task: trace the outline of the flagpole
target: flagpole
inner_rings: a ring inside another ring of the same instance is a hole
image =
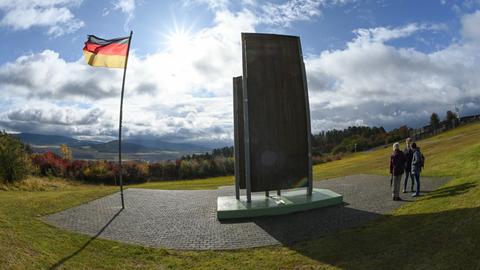
[[[123,105],[124,92],[126,73],[128,61],[130,46],[133,33],[131,30],[128,43],[124,69],[123,75],[122,86],[121,96],[120,107],[119,121],[118,146],[118,150],[119,172],[119,177],[120,187],[121,199],[122,209],[126,208],[125,207],[124,200],[123,187],[122,170],[123,172],[122,163],[122,152],[121,147],[122,133],[122,127]]]

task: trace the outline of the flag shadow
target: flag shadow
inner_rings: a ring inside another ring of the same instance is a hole
[[[100,236],[105,230],[115,219],[124,209],[122,208],[117,211],[109,221],[93,236],[83,245],[77,250],[71,254],[63,258],[50,267],[49,270],[57,269],[59,267],[72,258],[77,255],[86,248],[89,244]]]

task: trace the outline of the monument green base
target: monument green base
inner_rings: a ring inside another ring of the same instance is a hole
[[[307,196],[306,189],[282,190],[282,196],[272,195],[266,198],[265,194],[252,194],[251,202],[247,203],[245,196],[241,196],[239,201],[234,196],[221,196],[217,198],[217,218],[220,220],[256,217],[264,216],[279,215],[303,211],[329,206],[340,204],[343,202],[343,196],[327,189],[320,189],[314,188],[311,196]]]

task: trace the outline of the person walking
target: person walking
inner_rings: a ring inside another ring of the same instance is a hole
[[[412,144],[413,154],[411,167],[412,181],[413,179],[416,183],[416,188],[415,193],[411,196],[414,197],[420,196],[420,175],[422,168],[424,164],[424,157],[422,153],[421,154],[420,149],[415,143]]]
[[[404,153],[400,150],[400,146],[398,142],[397,142],[393,144],[393,152],[390,159],[390,173],[392,174],[393,178],[392,196],[394,201],[400,201],[401,199],[399,195],[402,176],[404,172],[405,168],[405,158]]]
[[[403,152],[405,156],[406,161],[405,164],[405,175],[404,182],[403,193],[407,193],[407,188],[408,180],[410,177],[411,181],[411,192],[413,192],[414,188],[414,181],[413,177],[411,173],[411,167],[413,155],[413,150],[411,146],[412,142],[412,138],[407,138],[406,141],[406,147]]]

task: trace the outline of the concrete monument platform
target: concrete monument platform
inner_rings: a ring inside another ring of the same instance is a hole
[[[100,238],[153,247],[189,250],[218,250],[247,248],[274,245],[289,245],[296,242],[312,239],[348,228],[360,225],[388,214],[403,205],[422,198],[412,198],[410,193],[400,195],[405,201],[392,201],[389,176],[361,175],[354,175],[314,182],[314,188],[327,189],[343,195],[344,203],[337,205],[283,215],[222,221],[217,220],[217,197],[222,196],[233,196],[235,192],[234,186],[222,187],[216,190],[155,190],[128,188],[125,192],[125,209],[121,210],[119,192],[42,218],[47,223],[60,228]],[[426,192],[431,191],[447,182],[447,178],[422,177],[422,189]],[[242,192],[242,197],[246,195]]]
[[[267,197],[264,193],[252,195],[250,204],[243,195],[238,201],[235,196],[221,196],[217,198],[217,216],[219,220],[258,217],[265,216],[280,215],[303,211],[340,204],[343,202],[343,196],[328,189],[313,189],[312,196],[307,196],[305,187],[302,189],[282,190],[281,196],[271,195]]]

